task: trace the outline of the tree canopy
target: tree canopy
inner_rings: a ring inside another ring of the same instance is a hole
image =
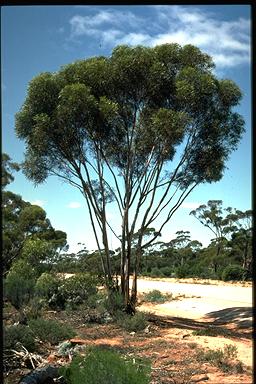
[[[206,205],[200,205],[197,209],[190,212],[199,222],[210,230],[215,235],[209,247],[211,256],[210,258],[214,265],[216,271],[218,266],[227,253],[227,249],[231,248],[230,256],[234,257],[236,253],[239,255],[237,261],[240,262],[242,258],[242,266],[247,272],[248,276],[250,276],[252,272],[252,211],[250,210],[243,211],[229,207],[223,209],[222,204],[223,204],[222,200],[209,200]]]
[[[37,248],[42,248],[42,244],[48,242],[48,250],[51,246],[51,252],[48,252],[48,259],[51,253],[56,253],[56,251],[67,247],[67,236],[65,232],[53,228],[43,208],[39,206],[31,204],[23,200],[21,196],[10,191],[4,191],[2,193],[2,197],[3,241],[3,272],[7,273],[14,261],[19,258],[26,247],[29,248],[28,241],[37,241]],[[9,155],[4,153],[2,156],[3,160],[2,165],[2,183],[4,187],[15,179],[14,178],[11,172],[14,169],[18,171],[19,167],[17,163],[12,163]],[[33,251],[30,257],[36,259],[36,255]],[[45,253],[45,259],[47,259],[46,252]],[[43,259],[43,253],[40,258]]]
[[[25,102],[16,116],[16,132],[19,138],[25,140],[26,152],[23,167],[26,176],[36,183],[41,183],[50,175],[57,175],[80,190],[86,200],[106,280],[111,281],[111,268],[108,235],[110,229],[119,238],[106,218],[106,204],[113,201],[121,218],[121,289],[127,302],[136,298],[136,278],[143,250],[154,241],[190,192],[201,183],[219,181],[223,175],[226,160],[237,147],[244,129],[243,117],[232,110],[239,102],[242,95],[237,85],[231,80],[217,78],[213,72],[214,65],[210,56],[191,45],[165,44],[151,48],[140,46],[117,46],[109,57],[100,56],[77,61],[63,67],[57,72],[40,74],[30,81]],[[135,233],[139,233],[136,245],[136,260],[134,272],[133,297],[129,297],[129,282],[131,251]],[[162,223],[149,240],[144,234],[163,213]],[[105,249],[101,253],[101,243]]]

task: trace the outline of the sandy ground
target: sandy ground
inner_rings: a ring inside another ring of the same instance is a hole
[[[195,284],[184,282],[177,282],[174,279],[158,280],[138,279],[138,293],[145,293],[155,289],[159,290],[163,293],[172,293],[173,297],[185,295],[181,300],[175,300],[162,304],[156,306],[157,312],[167,315],[186,317],[193,319],[199,319],[212,312],[223,310],[227,308],[239,308],[243,307],[247,308],[252,307],[253,303],[252,292],[252,287],[247,287],[229,284],[224,285],[202,284]]]
[[[174,328],[166,333],[165,338],[179,337],[177,338],[187,337],[187,341],[212,349],[222,348],[227,344],[231,344],[236,346],[238,351],[238,357],[245,365],[252,366],[252,340],[247,335],[251,333],[252,327],[252,307],[253,303],[251,286],[243,286],[240,284],[227,284],[220,282],[213,284],[199,284],[195,284],[188,282],[178,282],[174,279],[158,280],[138,279],[138,292],[141,294],[157,289],[164,293],[171,293],[179,299],[174,300],[161,304],[155,304],[142,302],[139,308],[143,311],[147,311],[162,316],[167,316],[172,319]],[[200,323],[207,323],[211,325],[223,327],[234,331],[238,335],[235,337],[222,337],[196,336],[192,335],[193,329]],[[184,331],[179,327],[175,328],[175,323],[184,325]]]
[[[142,301],[139,306],[139,310],[148,312],[161,316],[168,317],[173,324],[171,331],[167,329],[163,337],[169,339],[177,338],[182,339],[185,337],[187,342],[191,343],[195,343],[205,348],[215,349],[222,348],[227,344],[231,344],[237,346],[238,357],[245,365],[252,367],[253,359],[252,355],[253,353],[251,336],[252,332],[252,318],[253,296],[252,283],[248,282],[234,283],[215,280],[163,278],[159,279],[145,278],[139,278],[137,283],[139,298],[144,296],[143,294],[156,289],[164,293],[172,294],[175,299],[161,304],[146,303]],[[191,335],[193,331],[205,323],[210,326],[219,326],[233,331],[234,336],[220,336],[216,337]],[[66,279],[74,274],[65,274]],[[212,380],[218,382],[217,378],[212,378]]]
[[[237,373],[232,371],[224,372],[214,366],[198,363],[200,368],[206,368],[207,375],[200,376],[196,382],[202,382],[212,384],[252,384],[252,341],[251,337],[252,331],[252,283],[233,284],[216,281],[208,281],[189,279],[158,279],[140,278],[138,282],[139,304],[138,309],[156,314],[157,316],[151,315],[147,328],[138,335],[134,332],[128,333],[123,331],[118,327],[112,324],[99,324],[94,327],[85,325],[82,314],[82,318],[74,312],[71,317],[64,311],[60,312],[48,311],[46,319],[56,319],[73,326],[78,332],[78,337],[88,344],[109,345],[128,348],[133,352],[151,358],[153,366],[152,384],[163,383],[170,383],[170,381],[158,381],[162,378],[168,379],[168,374],[174,368],[183,375],[189,367],[186,362],[186,358],[191,358],[194,352],[200,354],[200,349],[209,350],[223,349],[225,345],[234,345],[237,349],[237,359],[246,366],[244,371]],[[156,304],[143,301],[143,294],[156,288],[164,293],[172,293],[173,300],[160,304]],[[5,384],[18,384],[21,376],[27,374],[30,370],[17,369],[5,375]],[[218,330],[217,336],[202,336],[194,335],[193,331],[208,330],[212,327]],[[49,351],[48,362],[60,361],[56,353],[56,346]],[[176,383],[185,383],[183,380]],[[192,364],[196,364],[195,360]]]

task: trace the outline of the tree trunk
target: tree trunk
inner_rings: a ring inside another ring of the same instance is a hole
[[[121,293],[125,300],[126,290],[126,280],[125,275],[126,277],[127,264],[126,249],[125,226],[125,216],[126,212],[124,210],[124,215],[122,223],[122,230],[121,257],[121,272],[120,270],[121,276]]]
[[[107,286],[111,286],[112,284],[112,276],[110,262],[110,258],[108,242],[106,228],[105,220],[103,220],[103,230],[102,239],[104,247],[106,260],[107,274]]]
[[[137,300],[137,280],[139,268],[140,263],[142,254],[142,250],[140,246],[139,248],[137,248],[135,256],[136,257],[135,262],[133,275],[133,279],[131,295],[131,304],[135,312],[135,308]]]
[[[247,267],[247,263],[248,265],[247,261],[248,249],[248,240],[246,240],[245,249],[244,248],[243,263],[243,268],[246,269]]]
[[[125,266],[124,283],[124,299],[125,309],[127,310],[129,306],[130,301],[130,297],[129,280],[130,262],[128,255],[126,255]]]

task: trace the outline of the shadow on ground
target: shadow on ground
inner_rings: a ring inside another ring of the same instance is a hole
[[[252,327],[252,307],[230,307],[232,308],[227,308],[220,310],[211,312],[206,314],[205,317],[207,318],[214,319],[213,324],[219,325],[223,325],[231,323],[235,325],[237,329],[247,329],[251,327]]]
[[[214,331],[214,336],[241,338],[252,339],[252,307],[233,307],[208,313],[205,317],[205,322],[187,318],[168,316],[159,316],[150,314],[149,321],[154,323],[163,328],[177,328],[195,331],[205,331],[209,330]],[[230,329],[226,326],[230,325],[234,326]]]

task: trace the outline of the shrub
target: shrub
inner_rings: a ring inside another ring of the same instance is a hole
[[[91,295],[90,295],[86,302],[86,306],[88,309],[88,307],[93,309],[101,307],[104,307],[104,303],[106,302],[106,294],[100,291],[95,294]]]
[[[5,282],[5,293],[6,297],[16,309],[20,309],[23,305],[28,303],[34,292],[35,282],[35,278],[36,276],[32,267],[25,261],[21,259],[14,263],[7,276]]]
[[[245,270],[239,265],[229,265],[223,270],[222,275],[222,280],[227,281],[233,280],[236,281],[243,280],[245,276]]]
[[[132,331],[141,331],[145,329],[147,324],[146,315],[142,312],[137,312],[132,316],[133,315],[128,315],[122,312],[118,312],[116,320],[118,325],[127,331],[131,332]]]
[[[237,364],[235,365],[231,363],[231,360],[236,358],[237,356],[237,349],[235,346],[231,345],[225,345],[224,349],[210,350],[209,350],[205,352],[199,352],[198,357],[200,361],[209,362],[210,364],[215,366],[225,372],[236,371]],[[239,366],[242,364],[238,364],[238,368],[239,370]]]
[[[224,346],[224,356],[228,357],[226,358],[234,359],[236,358],[238,353],[237,348],[237,347],[231,344],[229,344]]]
[[[16,343],[18,342],[22,344],[29,352],[33,352],[35,349],[35,337],[33,333],[30,328],[24,325],[18,324],[20,325],[15,325],[4,327],[3,332],[3,343],[4,349],[15,349],[16,347]]]
[[[60,280],[57,277],[50,273],[45,272],[38,278],[36,282],[35,289],[36,294],[44,298],[50,299],[54,293],[56,293],[58,289],[58,285],[60,284]]]
[[[177,278],[185,278],[190,276],[191,274],[191,269],[189,265],[185,264],[185,265],[177,267],[175,270],[175,274]]]
[[[64,302],[75,307],[76,306],[83,303],[88,300],[89,296],[96,294],[97,290],[97,281],[95,277],[88,274],[84,274],[80,273],[69,278],[63,281],[59,288],[59,293],[63,299]]]
[[[122,294],[119,292],[114,291],[110,291],[105,297],[105,299],[103,302],[103,304],[107,311],[113,315],[114,315],[118,312],[123,310],[125,306],[124,305],[124,300]]]
[[[69,384],[145,384],[149,384],[150,380],[150,366],[149,362],[145,360],[141,361],[137,360],[137,362],[133,360],[121,357],[119,354],[109,349],[103,348],[95,347],[89,349],[87,354],[85,357],[77,356],[73,359],[69,367],[65,367],[61,368],[61,373]]]
[[[162,267],[161,270],[162,274],[167,277],[171,277],[173,273],[173,269],[172,267],[164,266],[166,267]]]
[[[63,324],[54,320],[46,320],[39,318],[37,319],[33,319],[29,321],[29,327],[38,338],[43,341],[47,341],[51,343],[52,344],[56,344],[65,339],[68,339],[75,336],[76,334],[72,328],[65,324]]]
[[[24,313],[27,319],[36,319],[40,317],[41,317],[43,308],[47,307],[47,301],[36,296],[30,300],[28,304],[24,309]]]
[[[150,302],[152,302],[163,303],[172,299],[172,294],[163,294],[158,290],[153,290],[144,295],[144,300]]]
[[[209,270],[208,266],[195,264],[191,265],[190,263],[190,268],[189,277],[196,277],[204,279],[210,279],[215,277],[215,276],[214,272],[210,269]]]
[[[163,277],[164,275],[162,271],[158,268],[157,267],[153,267],[151,271],[150,276],[155,277]]]

